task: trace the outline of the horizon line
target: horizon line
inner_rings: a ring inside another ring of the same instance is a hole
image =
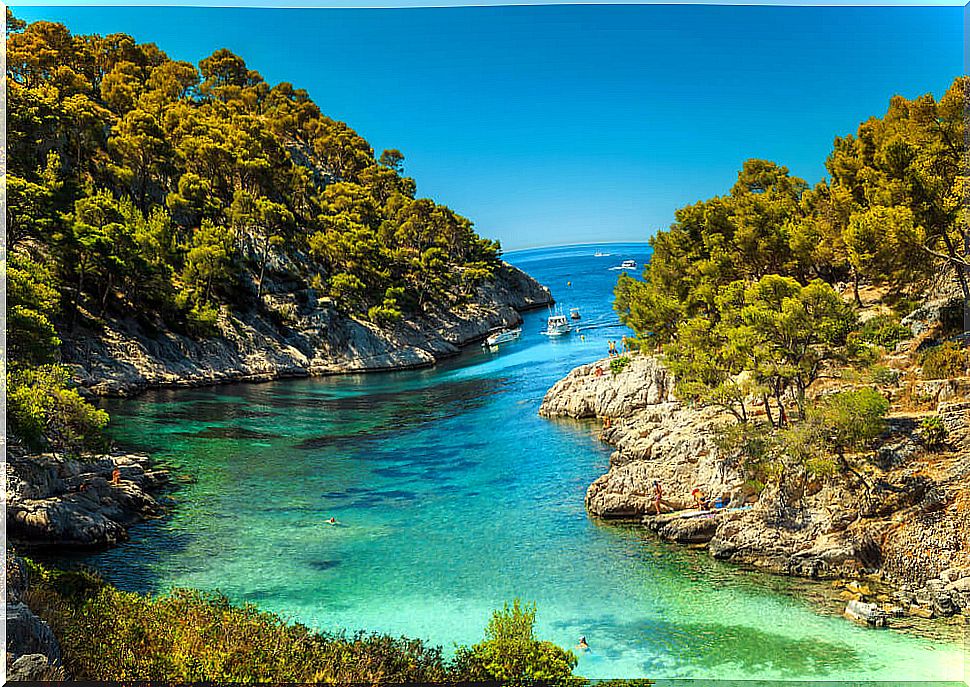
[[[599,241],[553,244],[546,244],[519,248],[503,249],[502,251],[503,255],[510,253],[555,248],[562,248],[588,246],[625,244],[626,245],[645,245],[649,246],[649,239],[641,241],[624,241],[620,240],[608,241]]]
[[[167,0],[20,0],[14,7],[90,7],[139,8],[301,9],[434,9],[544,6],[665,6],[841,8],[874,8],[966,7],[964,0],[713,0],[538,0],[511,2],[480,0],[476,2],[464,2],[460,0],[438,0],[431,2],[420,0],[341,0],[334,2],[327,0]]]

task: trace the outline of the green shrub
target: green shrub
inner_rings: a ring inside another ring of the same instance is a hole
[[[475,679],[499,680],[510,685],[538,680],[558,684],[580,681],[570,675],[577,661],[571,652],[532,637],[535,607],[522,607],[518,602],[495,613],[486,630],[485,641],[470,648],[459,646],[454,663],[445,661],[440,647],[427,645],[419,640],[375,634],[314,631],[251,605],[237,606],[220,594],[178,589],[159,597],[119,591],[90,572],[49,570],[31,562],[31,583],[26,600],[33,611],[49,624],[58,638],[68,674],[74,679],[91,681],[244,682],[360,684],[435,683]]]
[[[208,338],[216,335],[220,332],[217,325],[219,314],[218,308],[206,303],[198,303],[191,308],[186,314],[186,320],[189,333],[194,336]]]
[[[817,433],[837,453],[862,449],[884,431],[886,423],[885,417],[889,409],[889,401],[877,390],[869,388],[861,388],[832,394],[823,398],[808,414],[807,422],[817,427]]]
[[[727,456],[734,456],[739,461],[747,482],[758,494],[765,488],[766,484],[777,480],[781,472],[782,466],[774,450],[777,443],[771,427],[764,423],[748,422],[746,423],[734,423],[720,426],[715,435],[715,443],[721,453]]]
[[[403,314],[400,310],[394,307],[383,306],[372,306],[368,311],[368,319],[378,324],[392,324],[401,321]]]
[[[91,450],[103,448],[104,442],[102,431],[109,420],[107,413],[94,407],[82,398],[76,390],[69,388],[69,373],[65,367],[57,365],[44,365],[35,368],[11,372],[8,376],[8,419],[12,430],[30,449],[60,451],[76,454],[86,449]]]
[[[922,357],[922,376],[926,379],[946,379],[965,375],[970,361],[967,351],[954,342],[946,342],[941,345],[933,348],[924,353]]]
[[[153,597],[120,591],[86,574],[45,572],[27,594],[31,608],[50,624],[60,642],[68,674],[79,680],[156,680],[170,682],[307,682],[360,683],[439,682],[447,679],[447,668],[439,647],[428,647],[418,640],[372,634],[316,633],[299,624],[287,624],[277,615],[260,611],[251,605],[233,606],[224,596],[189,590],[175,590],[165,596]]]
[[[613,376],[615,376],[622,372],[629,364],[630,360],[628,356],[620,356],[610,360],[610,369]]]
[[[899,370],[883,365],[874,365],[869,371],[869,378],[871,382],[880,386],[895,386],[898,384],[901,374]]]
[[[919,439],[927,449],[935,451],[941,449],[945,446],[947,437],[947,431],[943,420],[938,416],[929,416],[922,419],[916,433]]]
[[[899,318],[894,315],[886,314],[880,314],[866,321],[861,328],[860,335],[863,341],[881,346],[887,349],[894,349],[899,342],[912,336],[911,330],[900,324]]]
[[[507,603],[502,610],[495,612],[486,629],[484,641],[469,647],[461,647],[457,650],[455,660],[455,674],[458,679],[470,681],[496,681],[508,685],[522,685],[537,681],[547,684],[567,684],[573,680],[572,671],[578,661],[574,654],[549,642],[536,639],[533,635],[536,611],[535,604],[521,604],[517,598],[511,607]]]

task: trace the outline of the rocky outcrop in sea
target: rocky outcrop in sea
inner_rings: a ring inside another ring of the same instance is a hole
[[[96,548],[105,547],[127,540],[129,527],[137,522],[162,515],[164,508],[155,495],[169,483],[168,472],[152,468],[148,456],[120,453],[79,458],[69,458],[51,454],[29,455],[15,447],[9,447],[5,466],[7,482],[7,536],[9,541],[21,547]]]
[[[61,332],[63,361],[72,367],[79,386],[96,395],[131,395],[148,388],[209,385],[219,383],[423,367],[457,354],[462,346],[484,339],[492,329],[520,324],[522,312],[552,303],[551,292],[519,269],[503,263],[494,278],[479,286],[474,297],[456,307],[427,306],[421,314],[392,325],[378,325],[344,315],[329,299],[318,298],[314,290],[283,282],[270,285],[259,306],[246,311],[221,313],[216,337],[199,338],[176,332],[146,315],[108,318],[96,327],[83,327]]]
[[[846,593],[848,600],[878,602],[891,611],[925,617],[952,615],[970,608],[970,412],[970,401],[940,401],[936,411],[947,427],[948,449],[937,453],[924,450],[917,438],[917,421],[909,416],[892,418],[864,484],[851,475],[764,488],[759,494],[747,483],[734,457],[718,449],[718,427],[733,420],[716,409],[692,407],[675,399],[673,379],[655,356],[632,354],[623,370],[613,374],[609,358],[576,368],[549,390],[539,411],[545,417],[599,418],[603,426],[599,437],[614,448],[607,473],[596,479],[587,490],[586,507],[593,516],[638,520],[664,539],[707,548],[713,556],[777,573],[816,578],[863,578],[871,584]],[[653,515],[652,485],[655,479],[663,486],[665,501],[676,511],[693,509],[691,493],[697,487],[708,497],[722,496],[733,507],[685,518],[683,513]]]

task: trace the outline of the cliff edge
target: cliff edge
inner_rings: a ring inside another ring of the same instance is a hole
[[[430,304],[422,312],[394,324],[382,326],[349,316],[339,311],[329,299],[319,299],[312,288],[294,289],[283,283],[269,289],[258,306],[243,311],[221,312],[217,335],[203,339],[176,332],[149,317],[109,317],[102,326],[61,332],[63,361],[72,366],[78,385],[95,395],[131,395],[149,388],[204,385],[219,383],[423,367],[457,354],[462,346],[482,339],[494,328],[520,324],[521,312],[547,305],[553,301],[550,291],[521,270],[502,262],[494,277],[478,286],[473,296],[457,307],[445,308]]]

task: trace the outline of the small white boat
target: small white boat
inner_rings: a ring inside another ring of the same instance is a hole
[[[578,320],[581,319],[580,309],[575,307],[570,309],[570,318],[574,320]]]
[[[572,328],[568,320],[565,315],[559,313],[548,317],[546,330],[540,333],[549,336],[556,337],[566,335],[570,333]]]
[[[611,253],[608,253],[600,251],[596,251],[594,254],[594,257],[606,257],[611,255]]]
[[[520,337],[521,333],[521,328],[516,328],[512,329],[505,329],[494,332],[485,339],[484,344],[487,347],[493,347],[503,343],[508,343]]]
[[[630,259],[623,261],[619,266],[615,266],[610,268],[612,270],[628,270],[637,269],[637,261]]]

